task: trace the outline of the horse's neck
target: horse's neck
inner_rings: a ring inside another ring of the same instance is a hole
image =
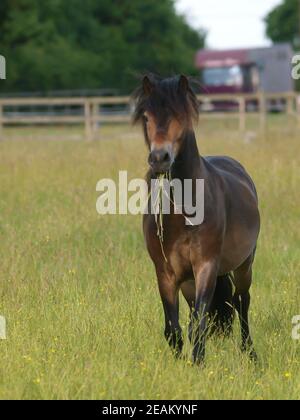
[[[175,178],[183,180],[186,179],[191,179],[202,178],[204,170],[204,166],[203,159],[200,157],[199,152],[197,145],[194,131],[191,130],[185,133],[182,141],[182,145],[173,165],[172,172],[172,178]]]

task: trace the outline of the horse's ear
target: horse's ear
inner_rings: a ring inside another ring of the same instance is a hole
[[[181,94],[186,94],[188,91],[189,87],[189,83],[188,78],[184,75],[180,75],[178,83],[178,92],[183,93]]]
[[[152,82],[149,77],[150,76],[145,75],[143,78],[142,84],[144,93],[147,95],[150,95],[152,93],[154,86]]]

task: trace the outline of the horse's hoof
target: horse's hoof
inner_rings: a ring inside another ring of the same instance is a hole
[[[249,356],[250,360],[256,364],[259,362],[259,359],[257,354],[255,350],[253,349],[252,348],[249,352]]]
[[[258,360],[258,356],[254,348],[252,347],[249,348],[248,346],[243,346],[242,345],[241,350],[243,353],[247,353],[249,357],[250,361],[255,362],[253,363],[258,363],[259,359]]]
[[[192,362],[194,366],[197,366],[202,368],[203,366],[204,368],[205,362],[205,358],[201,356],[197,356],[199,357],[193,357],[193,362]]]
[[[175,350],[174,354],[173,352],[175,360],[180,360],[184,359],[184,357],[181,352],[176,352]]]

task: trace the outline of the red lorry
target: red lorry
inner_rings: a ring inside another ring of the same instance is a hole
[[[201,50],[197,52],[195,60],[196,68],[200,70],[200,75],[203,87],[203,93],[207,94],[238,93],[254,93],[260,91],[271,93],[294,91],[294,82],[291,75],[293,51],[290,44],[277,44],[270,47],[249,49],[223,50]],[[283,108],[280,102],[276,103],[268,104],[274,110]],[[250,101],[247,104],[248,109],[255,108],[255,103]],[[217,103],[211,103],[212,111],[218,107]]]

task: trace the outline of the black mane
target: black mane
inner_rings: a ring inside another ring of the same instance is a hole
[[[180,121],[182,121],[187,124],[194,120],[198,120],[199,110],[199,104],[195,93],[190,84],[197,85],[197,82],[184,76],[176,76],[167,78],[163,78],[152,74],[149,74],[143,77],[147,77],[147,80],[150,81],[152,88],[151,92],[146,92],[143,83],[133,94],[133,98],[135,101],[135,109],[133,117],[133,122],[136,123],[142,120],[145,112],[146,111],[150,112],[162,121],[171,115]],[[184,89],[180,89],[180,81],[183,77],[186,83],[186,84]]]

